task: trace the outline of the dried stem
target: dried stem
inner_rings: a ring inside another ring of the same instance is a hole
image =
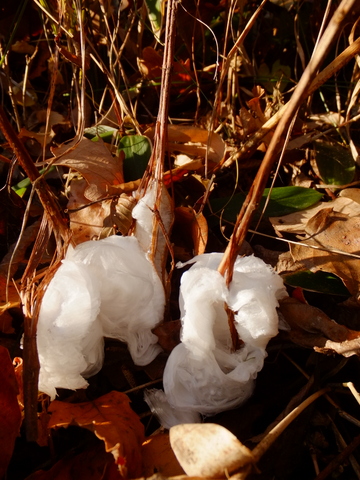
[[[259,203],[263,193],[272,168],[277,158],[279,151],[283,146],[286,133],[298,109],[309,93],[309,88],[315,77],[334,40],[340,32],[345,17],[355,5],[356,0],[343,0],[333,15],[321,39],[290,100],[288,106],[284,112],[275,131],[266,153],[249,192],[238,216],[233,233],[218,269],[219,272],[226,277],[227,284],[231,283],[233,272],[233,267],[240,248],[244,240],[254,213]]]

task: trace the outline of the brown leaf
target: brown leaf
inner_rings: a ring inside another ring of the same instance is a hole
[[[110,215],[110,208],[111,200],[108,200],[91,204],[84,194],[84,193],[87,188],[87,184],[85,180],[73,180],[70,185],[69,198],[67,206],[69,211],[70,223],[70,227],[73,233],[72,239],[76,245],[86,241],[100,238],[101,233],[104,225],[104,219]]]
[[[208,139],[210,140],[208,151],[208,161],[213,163],[215,165],[222,161],[226,152],[226,144],[220,135],[214,132],[211,134],[209,139],[209,133],[207,130],[197,127],[190,127],[182,125],[168,125],[168,150],[171,152],[181,152],[185,154],[205,158],[207,149]],[[154,135],[155,129],[154,127],[145,132],[145,135],[152,139]]]
[[[192,256],[199,255],[205,252],[208,236],[208,229],[207,222],[202,213],[196,214],[195,210],[191,207],[179,207],[175,209],[175,222],[174,229],[186,244]]]
[[[325,208],[332,208],[336,212],[340,212],[349,216],[350,217],[360,216],[360,189],[352,189],[348,189],[342,190],[338,197],[334,200],[330,202],[319,202],[316,206],[279,217],[270,217],[270,221],[277,232],[286,232],[291,233],[304,234],[307,222],[319,211]]]
[[[145,77],[158,83],[161,79],[162,73],[163,57],[155,50],[150,46],[144,48],[142,52],[142,59],[138,59],[139,70]],[[176,94],[181,93],[194,81],[192,73],[190,69],[190,61],[186,60],[185,62],[178,60],[173,63],[173,69],[171,77],[171,93]]]
[[[13,366],[8,350],[0,345],[0,363],[1,367],[0,372],[0,453],[0,478],[4,477],[6,473],[8,465],[12,455],[16,438],[19,435],[21,422],[21,414],[17,398],[18,388]]]
[[[158,342],[164,351],[170,353],[180,342],[181,320],[175,320],[171,321],[168,321],[161,324],[151,331],[158,337]]]
[[[160,474],[167,477],[184,474],[184,471],[180,465],[171,447],[168,433],[161,433],[147,439],[142,446],[143,466],[143,471],[142,475],[147,478],[158,472]]]
[[[66,166],[74,169],[80,173],[84,177],[89,186],[85,189],[84,195],[89,200],[94,201],[107,195],[108,187],[113,185],[117,185],[123,183],[122,164],[120,158],[113,157],[102,140],[95,142],[83,137],[78,144],[76,139],[69,143],[52,150],[54,155],[58,157],[52,164]]]
[[[49,428],[64,427],[71,425],[76,425],[93,431],[98,438],[104,440],[106,452],[112,452],[120,472],[124,477],[135,478],[141,475],[141,446],[144,440],[144,428],[139,418],[131,408],[129,399],[124,393],[113,391],[91,402],[86,402],[77,404],[55,401],[50,405],[49,410],[52,414],[49,424]]]
[[[334,249],[353,254],[360,254],[360,239],[358,233],[360,226],[360,217],[354,217],[350,218],[346,215],[341,213],[335,212],[330,208],[325,208],[316,213],[308,222],[306,226],[306,233],[310,236],[301,242],[321,247],[329,250]],[[358,299],[360,294],[360,259],[329,251],[321,250],[317,250],[299,245],[291,245],[291,253],[294,260],[300,262],[307,269],[314,271],[321,270],[335,274],[340,277],[350,292]]]
[[[347,357],[354,355],[360,356],[360,332],[350,330],[346,326],[338,324],[327,316],[324,312],[317,308],[301,302],[293,298],[287,298],[280,301],[280,310],[286,321],[290,325],[291,329],[286,335],[295,343],[308,348],[313,348],[317,351],[323,353],[337,353]]]
[[[239,468],[253,463],[253,456],[250,450],[245,446],[228,430],[220,425],[208,423],[209,424],[182,424],[174,426],[170,430],[170,443],[179,462],[187,475],[192,476],[219,478],[225,477],[225,475]]]

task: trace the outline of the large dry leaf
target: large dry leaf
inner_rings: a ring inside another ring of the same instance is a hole
[[[6,471],[13,452],[16,438],[19,435],[21,422],[21,413],[17,398],[18,388],[13,365],[8,350],[0,345],[0,363],[1,367],[0,372],[0,456],[0,478],[5,477]]]
[[[276,231],[275,232],[304,234],[306,225],[310,218],[312,218],[316,213],[325,208],[332,208],[336,212],[340,212],[349,216],[349,217],[360,216],[360,189],[346,189],[340,192],[340,196],[333,201],[329,202],[321,202],[315,206],[308,209],[295,212],[291,214],[280,217],[270,217],[269,219]]]
[[[207,149],[208,149],[208,161],[218,165],[223,159],[226,152],[226,144],[220,135],[214,132],[210,134],[207,130],[197,127],[190,127],[182,125],[168,125],[168,148],[170,152],[180,152],[188,155],[205,158]],[[145,132],[145,135],[152,139],[154,135],[155,129],[151,128]],[[183,164],[182,168],[185,168]]]
[[[335,352],[346,357],[354,355],[360,355],[360,332],[350,330],[346,326],[338,324],[327,316],[324,312],[317,308],[301,302],[294,298],[287,298],[280,301],[280,310],[287,323],[291,326],[291,330],[285,334],[295,343],[308,348],[314,348],[315,351],[332,354]]]
[[[222,478],[233,471],[240,468],[253,463],[253,456],[251,451],[245,446],[229,431],[220,425],[208,423],[209,424],[182,424],[174,426],[170,430],[170,440],[171,446],[180,464],[188,476],[194,476],[214,478]]]
[[[360,217],[353,217],[351,218],[344,214],[335,212],[330,208],[326,208],[321,210],[308,221],[305,230],[309,237],[301,241],[305,244],[318,246],[325,250],[319,250],[299,245],[291,245],[291,253],[294,261],[300,262],[306,269],[314,271],[322,270],[328,272],[333,273],[340,277],[352,295],[360,300],[360,259],[330,251],[333,249],[352,254],[360,255],[360,238],[358,233],[360,226]]]
[[[89,186],[85,189],[84,195],[89,200],[94,201],[107,195],[109,185],[110,186],[124,183],[122,171],[122,163],[120,159],[112,156],[102,140],[95,142],[83,137],[79,142],[73,141],[67,144],[64,144],[57,148],[52,150],[54,155],[58,157],[52,164],[55,165],[61,165],[69,167],[79,172],[84,177]]]
[[[112,453],[119,468],[120,473],[125,477],[134,478],[141,475],[141,446],[144,440],[144,428],[139,418],[131,408],[129,399],[124,393],[113,391],[91,402],[86,402],[77,404],[55,401],[50,405],[49,410],[52,413],[48,428],[65,427],[72,425],[76,425],[93,431],[98,438],[104,440],[106,452]]]

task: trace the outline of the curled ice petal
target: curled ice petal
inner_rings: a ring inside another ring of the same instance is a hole
[[[84,377],[88,377],[98,372],[103,364],[103,337],[111,337],[126,342],[135,365],[145,365],[151,362],[161,350],[156,337],[151,331],[163,318],[165,296],[162,284],[153,266],[147,259],[135,237],[120,237],[115,236],[96,242],[89,241],[79,245],[74,249],[69,248],[65,259],[48,286],[43,298],[38,321],[37,341],[40,363],[39,389],[54,398],[57,388],[78,389],[88,385]]]
[[[87,265],[89,274],[97,283],[101,302],[99,314],[99,320],[103,328],[104,336],[118,339],[127,343],[131,355],[135,364],[140,365],[145,365],[151,362],[162,349],[157,343],[157,338],[151,331],[163,318],[165,296],[162,284],[155,270],[140,247],[138,241],[135,237],[124,237],[112,236],[97,242],[86,242],[76,247],[73,261]]]
[[[180,291],[180,303],[182,323],[181,343],[172,351],[167,362],[163,379],[165,395],[174,415],[171,417],[172,425],[183,422],[180,414],[176,419],[176,410],[211,415],[238,406],[252,394],[257,373],[262,369],[266,353],[265,348],[269,339],[278,333],[278,320],[276,309],[279,299],[287,295],[281,279],[260,259],[253,257],[238,258],[234,267],[233,281],[227,289],[224,278],[216,270],[222,258],[221,254],[214,253],[197,256],[190,263],[196,262],[182,277]],[[240,337],[246,343],[238,351],[232,351],[232,344],[225,304],[234,312],[235,325]],[[153,392],[147,397],[162,423],[162,412],[166,410],[164,406],[165,399],[161,397],[161,408],[157,411],[158,397]],[[166,420],[167,426],[170,421],[168,415]]]
[[[53,399],[56,394],[56,388],[66,388],[73,389],[86,387],[87,383],[83,376],[91,376],[100,370],[103,360],[103,339],[101,326],[97,320],[100,307],[100,298],[84,265],[65,260],[56,273],[49,285],[44,295],[38,321],[37,334],[37,345],[40,364],[39,389]]]

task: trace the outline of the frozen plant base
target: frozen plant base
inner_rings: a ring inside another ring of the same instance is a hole
[[[278,318],[276,310],[278,300],[287,296],[282,280],[272,269],[261,260],[253,256],[236,259],[234,270],[233,279],[228,289],[224,279],[217,270],[223,254],[214,253],[197,256],[190,262],[195,264],[182,276],[180,291],[180,304],[182,323],[181,343],[170,354],[164,373],[164,392],[152,389],[146,393],[146,400],[163,425],[167,428],[179,423],[190,423],[200,420],[200,415],[213,415],[219,412],[236,407],[245,401],[252,393],[256,376],[263,366],[268,341],[278,333]],[[236,330],[245,345],[233,353],[227,314],[224,307],[226,303],[234,313]]]
[[[151,331],[163,318],[165,298],[163,286],[153,266],[147,259],[136,238],[113,236],[96,242],[90,241],[69,249],[65,258],[46,290],[40,310],[37,333],[37,343],[40,365],[39,390],[55,398],[57,388],[77,389],[88,386],[85,378],[95,374],[101,369],[103,361],[103,337],[115,338],[127,343],[131,355],[135,364],[145,365],[151,362],[161,350],[156,337]]]

